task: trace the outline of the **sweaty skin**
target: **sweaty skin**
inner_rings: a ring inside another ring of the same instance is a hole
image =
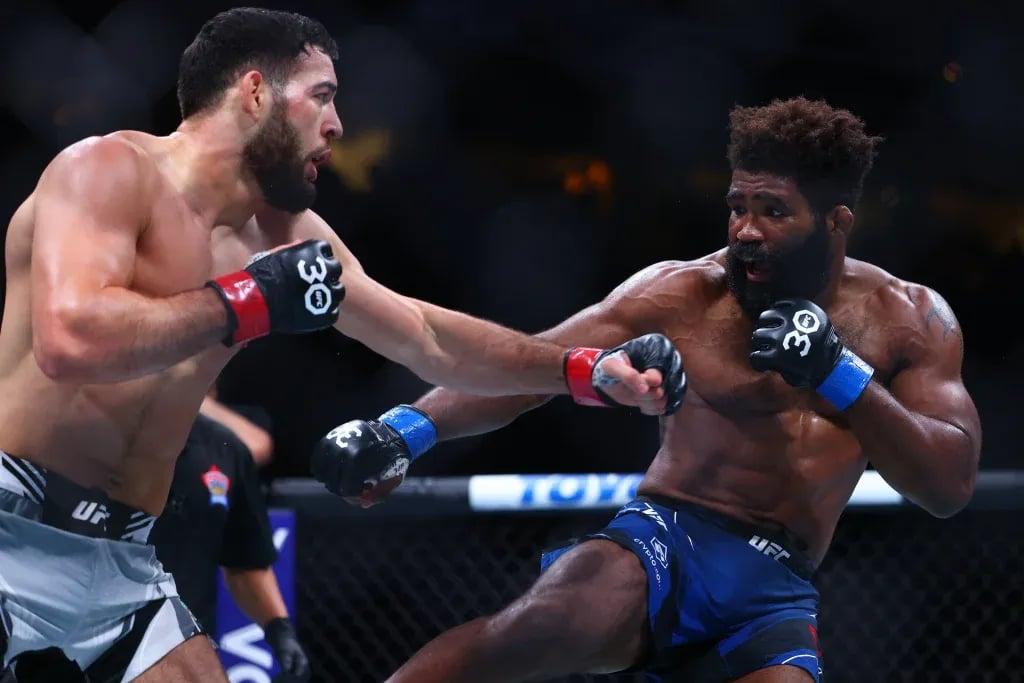
[[[725,249],[693,261],[666,261],[640,271],[601,301],[542,335],[565,344],[613,345],[643,329],[666,334],[682,353],[689,389],[677,414],[661,419],[661,445],[637,491],[696,503],[747,521],[786,527],[806,543],[815,563],[823,558],[840,515],[870,459],[886,480],[908,497],[938,516],[950,515],[966,503],[972,493],[982,435],[977,412],[960,379],[964,338],[947,302],[927,287],[903,281],[874,266],[845,256],[845,242],[853,217],[845,206],[831,212],[827,225],[832,240],[826,288],[817,299],[833,322],[841,341],[876,369],[873,381],[854,405],[841,414],[813,390],[790,387],[778,373],[754,371],[749,360],[754,320],[744,313],[727,283]],[[792,180],[736,170],[730,190],[729,240],[760,241],[772,247],[799,242],[813,229],[812,211]],[[415,404],[435,419],[442,440],[494,430],[549,399],[543,396],[479,398],[440,388],[428,393]]]
[[[432,382],[484,394],[566,391],[561,369],[564,347],[392,292],[370,278],[330,227],[311,210],[294,215],[269,208],[240,162],[246,135],[269,118],[275,97],[281,98],[304,155],[306,183],[315,181],[317,164],[326,161],[330,140],[342,132],[332,99],[338,85],[332,61],[323,52],[313,48],[300,56],[282,94],[275,94],[257,71],[246,72],[226,93],[216,111],[187,121],[166,138],[128,130],[78,142],[56,156],[10,222],[5,248],[7,291],[0,340],[0,449],[63,475],[82,486],[102,488],[112,499],[157,516],[163,509],[173,474],[173,464],[210,385],[236,351],[220,344],[227,331],[227,315],[217,295],[203,285],[211,278],[242,269],[254,253],[306,239],[328,240],[342,266],[346,296],[335,328]],[[655,413],[665,410],[659,377],[635,372],[625,360],[604,366],[622,380],[613,398]]]

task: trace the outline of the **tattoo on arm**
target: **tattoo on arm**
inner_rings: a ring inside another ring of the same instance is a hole
[[[930,324],[933,319],[938,320],[943,330],[943,340],[945,340],[951,332],[957,332],[957,324],[950,311],[946,308],[937,306],[933,304],[926,317],[926,326]]]
[[[948,305],[941,297],[935,296],[925,320],[926,327],[930,326],[933,320],[937,322],[942,331],[942,338],[945,342],[951,334],[955,335],[959,343],[961,358],[962,359],[964,351],[963,337],[958,323],[952,311]]]

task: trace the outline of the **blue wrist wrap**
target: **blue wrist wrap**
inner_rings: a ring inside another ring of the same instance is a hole
[[[831,372],[817,388],[817,392],[840,410],[845,410],[859,397],[866,387],[875,370],[850,350],[844,348],[837,363]]]
[[[432,447],[437,442],[437,433],[435,425],[425,414],[407,405],[400,405],[391,409],[380,416],[379,421],[388,425],[395,429],[406,443],[412,458],[414,460]]]

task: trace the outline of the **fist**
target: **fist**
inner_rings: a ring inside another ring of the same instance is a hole
[[[566,354],[565,375],[570,392],[576,402],[584,405],[639,406],[644,413],[671,415],[680,407],[686,390],[686,377],[681,356],[670,340],[662,334],[648,334],[630,340],[612,349],[605,350],[581,348],[573,348]]]
[[[334,257],[330,245],[322,240],[309,240],[301,243],[256,254],[243,270],[216,278],[206,284],[218,293],[228,312],[228,334],[224,341],[229,346],[274,332],[297,334],[315,331],[334,325],[345,293],[340,281],[341,265]]]
[[[296,245],[269,252],[252,260],[245,270],[261,288],[268,304],[271,332],[298,333],[309,332],[329,327],[337,321],[340,304],[346,294],[340,280],[342,269],[329,244],[322,240],[309,240]]]
[[[379,501],[402,482],[412,459],[409,448],[400,434],[389,425],[379,421],[352,420],[332,429],[315,447],[311,464],[313,477],[325,484],[327,489],[351,502],[367,507]]]
[[[752,339],[752,349],[750,361],[753,368],[760,371],[775,371],[781,374],[786,382],[795,387],[818,387],[831,373],[844,349],[826,313],[811,301],[796,299],[779,301],[760,315]]]

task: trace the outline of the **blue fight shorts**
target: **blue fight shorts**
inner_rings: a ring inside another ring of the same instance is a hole
[[[809,580],[814,568],[801,543],[783,528],[767,530],[690,503],[643,495],[622,508],[605,528],[541,556],[542,571],[577,543],[592,539],[607,539],[634,553],[646,570],[648,581],[648,620],[652,645],[646,659],[630,671],[645,670],[654,681],[728,682],[762,668],[786,664],[806,670],[817,683],[822,675],[816,620],[819,595]]]

